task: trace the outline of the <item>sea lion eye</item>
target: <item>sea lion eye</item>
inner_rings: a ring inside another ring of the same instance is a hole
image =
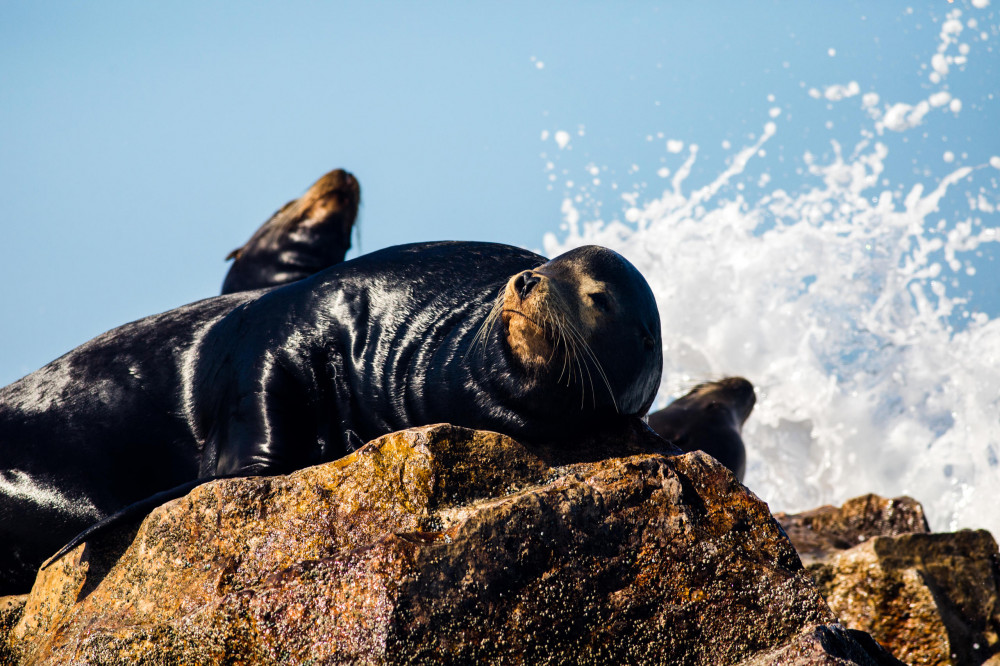
[[[599,292],[596,292],[588,294],[590,298],[593,306],[603,312],[610,312],[611,308],[611,304],[606,294]]]

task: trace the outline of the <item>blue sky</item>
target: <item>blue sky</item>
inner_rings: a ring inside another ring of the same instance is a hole
[[[1000,153],[997,30],[994,8],[942,1],[911,3],[827,2],[267,3],[4,2],[0,7],[0,275],[0,384],[6,384],[115,325],[217,293],[227,267],[222,259],[276,209],[334,166],[354,171],[362,184],[361,251],[418,240],[479,239],[541,248],[543,233],[558,230],[568,181],[594,163],[608,175],[590,194],[595,215],[620,216],[624,206],[610,184],[643,186],[654,196],[653,172],[670,157],[659,134],[702,146],[691,182],[707,181],[725,165],[724,140],[739,148],[760,130],[776,103],[796,122],[771,149],[788,160],[771,162],[772,185],[795,187],[797,161],[805,149],[825,154],[829,136],[855,137],[859,105],[817,103],[806,91],[852,80],[890,100],[917,100],[929,93],[922,67],[934,50],[940,19],[955,6],[980,19],[974,72],[950,84],[964,102],[959,131],[941,129],[945,115],[929,117],[921,140],[889,137],[910,159],[892,163],[898,181],[940,176],[958,165],[941,163],[944,149],[979,164]],[[573,141],[562,152],[541,132],[570,131]],[[566,175],[550,181],[544,165],[556,156]],[[996,271],[979,271],[981,289],[995,284]]]

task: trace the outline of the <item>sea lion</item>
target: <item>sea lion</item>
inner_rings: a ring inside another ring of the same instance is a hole
[[[258,229],[244,245],[232,251],[226,258],[234,261],[225,278],[222,289],[223,294],[281,285],[296,281],[343,261],[351,245],[351,236],[360,203],[360,187],[354,176],[346,171],[339,169],[328,172],[318,180],[298,199],[291,201],[280,209]]]
[[[741,377],[729,377],[718,381],[700,384],[665,408],[649,415],[648,424],[654,431],[686,452],[701,450],[712,456],[733,472],[742,482],[745,472],[746,451],[741,435],[742,427],[755,405],[754,387],[749,381]]]
[[[441,422],[504,433],[526,443],[572,438],[646,413],[658,388],[662,363],[659,318],[654,298],[643,276],[618,253],[596,246],[581,247],[550,260],[522,249],[489,243],[443,242],[398,246],[362,256],[283,287],[213,297],[122,326],[92,340],[0,391],[0,544],[0,594],[27,590],[41,561],[83,529],[154,493],[223,475],[277,474],[341,457],[379,435],[409,427]]]

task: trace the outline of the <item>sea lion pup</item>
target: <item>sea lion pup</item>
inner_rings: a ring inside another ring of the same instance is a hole
[[[754,387],[749,381],[741,377],[730,377],[717,381],[700,384],[665,408],[649,415],[648,424],[654,431],[686,452],[701,450],[712,456],[733,472],[742,482],[745,472],[746,451],[741,435],[742,427],[755,405]]]
[[[360,186],[353,175],[338,168],[326,174],[313,184],[301,197],[286,204],[261,226],[243,246],[232,251],[226,258],[235,260],[227,274],[222,287],[223,294],[281,285],[296,281],[342,261],[351,246],[351,235],[360,202]]]
[[[550,260],[518,248],[488,243],[444,242],[398,246],[365,255],[280,288],[217,296],[128,324],[102,335],[0,391],[0,575],[0,594],[27,590],[41,562],[81,530],[156,493],[225,475],[279,474],[341,457],[382,434],[414,426],[443,422],[505,433],[525,443],[567,440],[619,422],[637,422],[651,405],[659,384],[662,363],[659,315],[647,282],[629,262],[611,250],[589,245]]]

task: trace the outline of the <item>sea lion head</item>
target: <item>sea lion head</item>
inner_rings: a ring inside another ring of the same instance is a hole
[[[333,220],[335,215],[341,236],[349,239],[357,214],[360,201],[360,187],[355,177],[350,173],[340,168],[327,173],[314,183],[299,200],[300,214],[304,226],[323,224],[326,220]]]
[[[514,359],[527,373],[578,392],[582,406],[601,411],[612,410],[622,415],[643,415],[648,410],[659,386],[662,368],[662,354],[659,315],[653,294],[640,272],[617,252],[598,246],[584,246],[565,253],[533,269],[520,272],[509,279],[496,307],[504,325],[506,342]]]
[[[282,285],[302,279],[343,261],[350,247],[360,202],[360,187],[356,178],[347,171],[337,169],[327,173],[314,183],[301,197],[287,203],[258,228],[245,244],[229,253],[226,258],[235,260],[224,280],[222,292],[224,294]]]
[[[741,435],[741,431],[755,404],[755,392],[752,383],[741,377],[728,377],[721,380],[699,384],[665,408],[649,415],[649,426],[660,435],[685,451],[702,450],[719,460],[742,480],[745,472],[745,448]]]
[[[350,238],[357,216],[360,200],[360,186],[353,174],[341,169],[335,169],[323,175],[299,198],[287,203],[262,225],[245,245],[230,252],[226,259],[240,259],[247,255],[279,252],[291,245],[290,241],[301,236],[316,247],[315,252],[340,254],[341,259],[351,245]]]
[[[725,378],[712,382],[707,382],[697,385],[684,396],[675,402],[689,409],[709,412],[724,407],[729,411],[737,431],[741,431],[743,425],[755,406],[756,398],[753,384],[743,377],[735,376]]]

